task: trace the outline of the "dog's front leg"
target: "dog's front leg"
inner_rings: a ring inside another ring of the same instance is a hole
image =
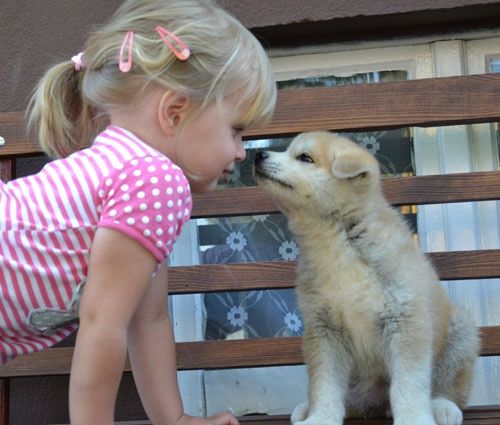
[[[352,364],[352,357],[347,350],[341,333],[328,328],[317,326],[311,329],[306,329],[304,337],[304,355],[308,370],[309,382],[309,406],[299,405],[292,416],[292,424],[297,425],[342,425],[345,414],[344,400],[347,391]]]
[[[416,330],[403,327],[390,335],[387,346],[388,353],[387,360],[391,381],[390,390],[391,407],[395,425],[436,425],[431,408],[431,375],[432,353],[431,344],[429,333],[422,329]]]

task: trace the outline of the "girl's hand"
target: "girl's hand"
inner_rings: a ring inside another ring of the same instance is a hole
[[[206,418],[206,421],[210,423],[212,425],[239,425],[239,421],[231,414],[227,412],[223,412],[213,416]]]
[[[202,418],[186,415],[181,416],[178,421],[176,425],[239,425],[239,421],[232,415],[230,413],[224,412],[204,419]]]

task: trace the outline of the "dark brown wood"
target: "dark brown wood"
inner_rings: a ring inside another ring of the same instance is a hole
[[[470,279],[493,278],[500,277],[500,249],[494,250],[461,251],[447,252],[443,252],[429,253],[428,256],[437,269],[438,275],[441,280],[459,280]]]
[[[294,134],[305,131],[315,130],[356,131],[395,128],[411,126],[431,126],[500,121],[500,100],[497,96],[500,74],[484,74],[482,75],[435,78],[396,82],[338,86],[339,87],[301,89],[280,91],[275,114],[269,127],[264,130],[254,130],[246,133],[247,137],[280,136]]]
[[[257,367],[302,364],[303,360],[301,346],[303,340],[299,337],[289,337],[287,338],[272,338],[237,340],[229,340],[177,343],[177,365],[180,370],[236,368],[245,367]],[[73,347],[60,347],[50,349],[31,355],[21,356],[0,367],[0,378],[26,376],[69,375],[73,351]],[[482,337],[482,347],[481,354],[486,356],[495,355],[500,355],[500,326],[480,328]],[[130,372],[130,365],[128,360],[123,371]]]
[[[387,178],[383,180],[383,188],[384,194],[390,203],[394,205],[414,205],[448,203],[455,202],[496,200],[500,199],[500,171],[487,172],[460,173],[439,175],[396,178]]]
[[[0,149],[0,156],[15,156],[39,153],[42,151],[34,139],[28,139],[25,123],[25,116],[23,112],[2,112],[0,115],[0,137],[4,137],[5,143]]]
[[[464,410],[464,425],[496,425],[500,424],[500,406],[481,406],[479,407],[470,407]],[[290,425],[290,419],[288,415],[253,415],[238,418],[242,425]],[[393,420],[389,418],[378,418],[374,419],[349,419],[345,421],[345,425],[389,425],[393,424]],[[148,424],[148,422],[143,422],[144,425]]]
[[[463,410],[464,418],[463,425],[496,425],[500,424],[500,406],[480,406],[476,407],[472,406]],[[290,425],[290,419],[289,415],[250,415],[237,418],[241,425]],[[373,419],[347,419],[345,422],[346,425],[392,425],[393,421],[388,418],[375,418]],[[151,422],[147,420],[133,420],[135,421],[119,422],[116,425],[151,425]]]
[[[9,425],[9,417],[10,395],[10,378],[2,378],[0,381],[0,425]]]
[[[257,289],[281,289],[293,287],[295,276],[295,262],[278,261],[278,262],[241,263],[235,264],[217,264],[198,266],[170,267],[169,272],[169,293],[174,294],[215,292]]]
[[[295,262],[281,261],[271,262],[243,263],[233,264],[216,264],[196,266],[173,267],[169,269],[169,290],[171,294],[198,293],[263,289],[283,289],[293,287],[295,276]],[[436,268],[440,280],[456,280],[490,278],[500,277],[500,249],[495,250],[461,251],[432,253],[427,254]]]
[[[395,206],[402,205],[414,205],[472,201],[482,201],[496,199],[500,199],[500,171],[493,171],[489,172],[461,173],[442,175],[422,176],[384,179],[382,183],[384,193],[388,201]],[[279,212],[275,203],[258,187],[245,187],[241,188],[233,188],[202,194],[194,194],[192,217],[196,218],[226,216],[266,214]]]
[[[15,159],[0,159],[0,181],[6,182],[10,180],[14,177],[15,173]]]
[[[434,78],[396,82],[342,86],[337,87],[283,90],[279,93],[276,112],[268,128],[246,131],[245,138],[251,138],[290,135],[305,131],[315,130],[356,131],[412,126],[428,126],[489,122],[500,120],[500,100],[497,96],[500,74],[484,74],[480,75]],[[41,152],[35,140],[27,139],[23,112],[0,112],[0,136],[5,137],[7,144],[0,149],[0,155],[17,155]]]
[[[481,356],[500,356],[500,326],[492,326],[490,327],[484,327],[480,328],[481,338]]]
[[[193,203],[192,218],[196,218],[245,215],[253,215],[275,213],[279,211],[275,203],[258,187],[241,187],[239,188],[231,188],[200,194],[193,194]]]
[[[500,406],[481,406],[479,407],[470,407],[464,410],[464,425],[496,425],[500,424]],[[277,415],[275,416],[259,415],[253,416],[246,416],[238,418],[242,425],[290,425],[290,419],[288,415]],[[388,425],[393,424],[393,420],[389,418],[378,418],[374,419],[349,419],[345,421],[345,425]],[[144,425],[148,424],[148,422],[143,422]]]
[[[267,338],[257,339],[209,341],[177,344],[177,357],[178,368],[183,370],[198,369],[210,369],[269,366],[303,364],[302,351],[302,339],[298,337],[289,337],[287,338]]]

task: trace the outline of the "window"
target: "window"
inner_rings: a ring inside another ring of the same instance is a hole
[[[500,39],[492,39],[464,41],[457,40],[392,47],[330,52],[278,51],[271,60],[281,87],[346,84],[457,75],[500,71]],[[383,172],[387,174],[428,174],[499,169],[499,131],[498,124],[404,129],[347,135],[374,152],[380,161]],[[199,322],[200,329],[191,334],[197,338],[252,338],[266,336],[285,336],[301,334],[302,324],[292,291],[258,291],[210,295],[188,305],[206,313]],[[194,262],[281,261],[294,259],[299,253],[281,215],[273,214],[265,216],[224,218],[219,220],[201,220],[189,230],[185,239],[190,241],[189,252]],[[211,414],[231,407],[238,414],[252,413],[290,413],[294,406],[306,398],[307,378],[303,366],[296,367],[207,371],[200,380],[205,387],[206,414]],[[403,208],[412,222],[422,251],[436,251],[499,248],[500,242],[498,202],[480,202]],[[478,326],[500,325],[500,313],[496,305],[500,299],[500,285],[497,279],[443,283],[453,302],[465,305],[474,313]],[[471,404],[500,404],[500,360],[496,358],[481,358],[477,364],[475,385]],[[251,170],[254,154],[257,149],[285,150],[290,139],[248,141],[248,158],[225,185],[231,186],[254,185]],[[181,320],[174,320],[178,333],[183,334]],[[256,396],[266,390],[264,397]]]

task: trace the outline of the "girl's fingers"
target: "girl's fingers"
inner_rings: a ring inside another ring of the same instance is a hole
[[[208,418],[207,419],[211,424],[216,425],[239,425],[239,421],[232,415],[229,413],[222,413],[215,415]]]

